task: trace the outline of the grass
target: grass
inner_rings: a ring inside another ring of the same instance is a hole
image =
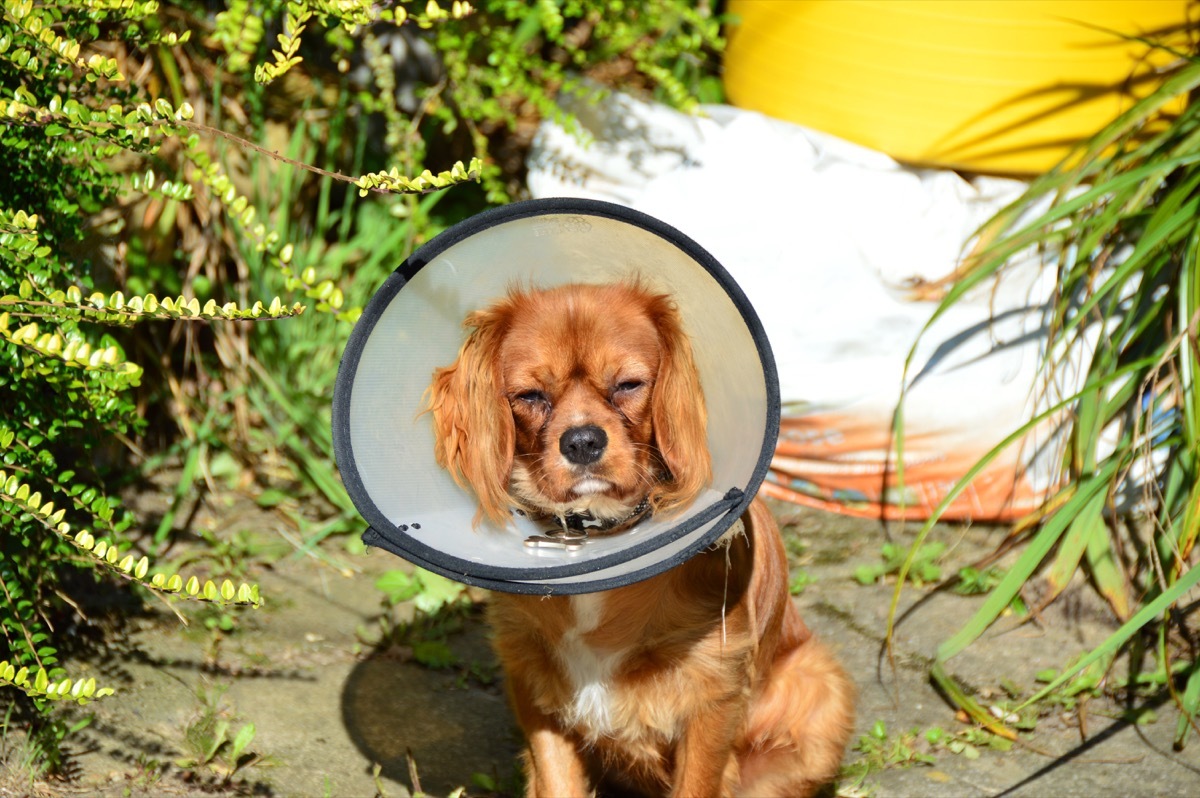
[[[45,781],[47,770],[45,751],[35,738],[17,731],[12,727],[11,722],[15,704],[9,704],[0,729],[0,795],[26,795],[35,798],[51,793]]]
[[[1193,652],[1171,642],[1176,630],[1187,640],[1193,607],[1179,603],[1200,581],[1194,550],[1200,531],[1200,388],[1195,378],[1200,358],[1200,103],[1170,110],[1200,87],[1200,61],[1181,53],[1157,90],[1136,103],[1060,165],[1032,183],[1026,194],[982,227],[975,247],[951,281],[925,329],[957,302],[1002,277],[1021,255],[1036,251],[1057,271],[1057,288],[1047,309],[1049,335],[1042,358],[1040,392],[1059,384],[1069,353],[1091,353],[1082,383],[1005,438],[956,484],[918,535],[897,575],[888,639],[906,574],[919,563],[922,544],[941,512],[992,459],[1047,420],[1064,424],[1064,449],[1054,487],[1041,509],[1016,526],[1021,551],[968,623],[939,647],[932,676],[952,700],[992,732],[1011,738],[1014,731],[990,715],[948,675],[946,663],[977,640],[1037,573],[1044,575],[1054,598],[1080,569],[1123,624],[1107,640],[1072,663],[1020,706],[1043,702],[1089,668],[1108,665],[1131,643],[1146,646],[1157,656],[1156,668],[1177,675],[1164,682],[1180,712],[1175,745],[1182,748],[1200,713],[1200,672]],[[895,421],[899,450],[903,444],[903,404]]]

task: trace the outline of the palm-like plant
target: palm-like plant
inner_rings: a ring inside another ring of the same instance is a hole
[[[1092,356],[1083,385],[1003,440],[955,486],[913,544],[914,553],[940,513],[991,460],[1045,421],[1066,413],[1068,433],[1057,486],[1040,511],[1016,527],[1025,540],[1020,556],[969,623],[938,649],[933,676],[955,702],[998,733],[1012,735],[951,680],[944,664],[978,638],[1002,613],[1037,569],[1044,567],[1054,596],[1081,567],[1124,622],[1119,630],[1025,703],[1031,703],[1089,667],[1105,667],[1131,639],[1156,648],[1173,698],[1182,710],[1175,745],[1182,746],[1200,711],[1200,659],[1169,644],[1172,630],[1187,621],[1178,601],[1200,582],[1194,549],[1200,530],[1200,304],[1200,103],[1188,103],[1200,86],[1200,59],[1177,52],[1178,60],[1155,92],[1139,101],[1056,168],[1032,183],[1026,193],[982,228],[976,248],[951,280],[929,324],[968,292],[1002,276],[1020,253],[1039,247],[1058,264],[1057,287],[1042,368],[1049,385],[1069,352],[1085,343]],[[1130,473],[1138,473],[1150,517],[1121,521],[1120,489],[1128,490]],[[893,606],[893,617],[905,574],[901,573]],[[902,421],[897,423],[897,439],[902,442]]]

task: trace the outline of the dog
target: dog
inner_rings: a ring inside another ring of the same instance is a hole
[[[788,563],[780,534],[768,509],[757,497],[737,525],[716,546],[653,578],[616,589],[572,596],[492,595],[488,612],[514,712],[528,743],[525,759],[527,797],[552,798],[606,794],[657,796],[807,796],[836,776],[853,724],[854,687],[830,652],[805,627],[788,593]],[[648,513],[665,517],[686,507],[711,480],[704,401],[689,339],[671,298],[632,281],[597,285],[573,284],[542,290],[513,288],[504,299],[465,318],[469,334],[454,363],[435,372],[429,394],[437,461],[478,498],[478,515],[506,525],[514,509],[547,520],[583,515],[600,524],[601,534],[616,534]]]

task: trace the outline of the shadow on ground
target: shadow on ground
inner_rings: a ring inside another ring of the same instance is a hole
[[[480,781],[471,777],[481,773],[496,784],[509,777],[520,748],[519,735],[502,693],[496,686],[482,687],[466,675],[450,673],[440,677],[393,648],[375,652],[354,666],[345,681],[341,697],[341,718],[347,733],[365,760],[380,764],[383,777],[401,783],[410,783],[410,759],[417,767],[422,789],[439,796],[457,787]],[[492,659],[483,624],[477,621],[452,641],[455,654],[461,663]]]

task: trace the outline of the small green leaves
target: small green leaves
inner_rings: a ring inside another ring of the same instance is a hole
[[[248,0],[230,0],[226,10],[217,14],[213,40],[227,51],[224,66],[230,73],[239,74],[247,70],[263,34],[263,17],[251,11]]]
[[[136,581],[151,589],[168,594],[182,594],[186,597],[224,605],[244,605],[259,607],[261,602],[258,586],[224,580],[219,586],[211,581],[202,582],[194,575],[185,582],[179,574],[169,576],[159,573],[147,578],[150,564],[147,556],[136,557],[132,554],[121,555],[122,546],[105,539],[99,539],[88,529],[73,530],[71,525],[64,521],[65,509],[56,509],[54,501],[44,501],[40,491],[35,491],[17,474],[0,470],[0,500],[16,506],[40,522],[44,527],[71,542],[78,550],[87,554],[95,563],[108,569],[119,575]],[[87,491],[73,498],[96,512],[101,512],[106,505],[104,497],[93,498],[95,491]]]
[[[258,608],[262,602],[258,585],[246,583],[236,584],[228,579],[223,580],[220,585],[210,579],[203,582],[194,575],[189,577],[185,583],[179,573],[168,577],[162,574],[157,574],[149,580],[151,585],[167,594],[223,605],[242,605]]]
[[[272,50],[273,62],[260,64],[255,68],[255,80],[261,84],[268,84],[302,61],[302,57],[296,55],[300,45],[300,38],[308,21],[312,16],[312,12],[303,2],[288,2],[282,33],[278,34],[277,39],[280,49]]]
[[[279,319],[298,315],[306,310],[302,303],[285,304],[275,296],[267,307],[259,301],[247,309],[231,302],[218,306],[213,299],[202,305],[196,297],[167,297],[160,300],[153,294],[127,297],[120,290],[109,294],[94,292],[85,298],[78,287],[36,295],[36,290],[25,281],[18,295],[0,296],[0,335],[15,343],[30,347],[43,354],[55,356],[73,364],[94,368],[108,367],[120,371],[130,370],[120,349],[114,345],[95,349],[77,333],[43,333],[35,321],[14,330],[8,330],[13,314],[30,315],[36,311],[41,317],[65,320],[81,320],[126,326],[145,318],[199,320]]]
[[[99,54],[93,54],[85,60],[80,55],[81,46],[79,42],[61,37],[55,31],[58,26],[55,19],[48,10],[40,6],[35,7],[33,0],[9,0],[5,5],[4,18],[38,43],[41,50],[84,71],[84,77],[90,83],[102,78],[114,82],[124,81],[124,77],[120,72],[115,60]],[[20,59],[15,52],[11,59],[32,72],[37,70],[36,61],[30,54]]]
[[[272,252],[279,243],[279,234],[274,231],[268,231],[263,223],[255,221],[257,212],[246,197],[239,193],[231,178],[227,175],[220,165],[210,160],[207,154],[195,148],[189,148],[187,155],[193,166],[189,175],[190,181],[203,183],[221,203],[234,227],[238,228],[245,237],[254,242],[255,249],[260,252]]]
[[[84,705],[95,699],[106,697],[114,694],[114,690],[108,687],[98,688],[94,678],[75,680],[64,678],[57,682],[51,682],[47,671],[43,668],[38,668],[31,681],[28,667],[16,667],[7,660],[0,662],[0,683],[6,683],[20,689],[31,697],[48,699],[54,701],[68,701]]]
[[[39,218],[37,214],[30,214],[20,209],[13,211],[0,206],[0,253],[5,253],[15,261],[25,261],[31,258],[42,258],[50,254],[50,248],[41,244],[38,232]],[[25,288],[25,280],[20,287]]]
[[[0,312],[0,339],[25,348],[39,354],[88,371],[105,371],[117,376],[123,384],[136,384],[141,374],[141,368],[135,364],[125,361],[123,353],[116,344],[94,348],[75,331],[65,332],[57,330],[43,332],[38,322],[29,322],[14,330],[9,329],[11,319],[10,312]],[[0,297],[0,307],[6,305],[20,305],[20,299],[13,297]]]
[[[365,196],[371,191],[378,191],[407,194],[422,194],[441,190],[461,183],[479,180],[484,165],[479,158],[473,158],[467,167],[459,160],[450,170],[441,172],[435,175],[426,169],[415,178],[403,176],[394,168],[388,171],[372,173],[361,176],[355,183],[359,188],[359,196]]]
[[[317,271],[311,266],[303,269],[298,275],[289,265],[293,254],[293,246],[289,243],[282,248],[278,257],[278,267],[286,279],[285,285],[289,291],[303,290],[306,297],[316,301],[315,311],[323,313],[332,313],[340,320],[355,323],[361,314],[361,307],[344,308],[345,298],[343,291],[330,279],[318,281]]]
[[[873,565],[861,565],[854,571],[854,577],[861,585],[870,585],[882,580],[886,576],[901,573],[910,552],[908,547],[895,543],[884,543],[881,548],[880,556],[883,562]],[[911,565],[906,571],[906,579],[918,587],[941,580],[941,569],[937,562],[945,552],[946,545],[938,540],[921,546],[917,552]]]
[[[435,0],[427,0],[423,14],[407,14],[407,18],[413,20],[419,27],[429,28],[437,23],[452,19],[461,19],[473,14],[475,10],[472,5],[464,0],[454,0],[448,10],[444,8]],[[404,21],[406,17],[404,10],[397,6],[397,24]]]
[[[411,573],[400,570],[388,570],[376,580],[375,587],[384,593],[389,603],[395,604],[411,599],[418,610],[431,615],[443,608],[465,600],[466,590],[462,584],[425,570],[418,568]]]
[[[136,191],[181,201],[189,201],[194,199],[194,190],[189,183],[182,181],[162,180],[157,182],[153,169],[148,169],[143,173],[134,173],[128,177],[130,189]]]
[[[474,13],[472,5],[464,0],[454,0],[446,10],[435,0],[426,1],[423,14],[412,14],[398,3],[387,9],[366,0],[292,0],[287,3],[282,32],[277,35],[278,49],[272,49],[272,62],[259,64],[253,74],[258,83],[267,85],[304,60],[298,54],[303,32],[314,13],[340,21],[346,30],[355,30],[381,21],[399,25],[411,19],[420,27],[429,28],[437,23],[452,19],[462,19]],[[245,70],[254,51],[238,42],[239,22],[243,25],[254,19],[250,34],[256,44],[262,33],[262,24],[243,2],[235,2],[217,18],[217,37],[230,53],[230,61],[237,71]]]

